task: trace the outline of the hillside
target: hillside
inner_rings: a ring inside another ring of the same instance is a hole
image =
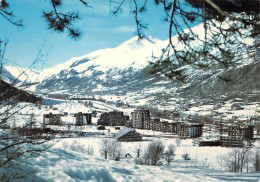
[[[151,79],[145,76],[145,72],[144,68],[148,65],[148,61],[153,61],[152,56],[155,55],[160,55],[161,49],[168,43],[151,37],[148,37],[139,41],[137,36],[135,37],[114,48],[99,50],[82,57],[75,57],[66,62],[44,70],[38,73],[30,71],[24,73],[30,77],[20,78],[21,82],[25,82],[19,86],[32,85],[28,90],[34,91],[39,93],[78,95],[91,95],[97,93],[110,94],[120,92],[135,92],[147,87],[151,87],[153,83],[156,83],[164,79]],[[7,69],[11,75],[16,76],[21,69],[16,69],[9,66]]]
[[[70,97],[90,97],[93,95],[112,95],[120,93],[124,95],[127,94],[134,95],[139,94],[147,96],[154,94],[164,94],[169,93],[173,96],[179,95],[182,97],[197,96],[201,98],[205,98],[216,95],[233,95],[246,93],[247,96],[258,91],[260,86],[258,80],[260,79],[259,68],[259,39],[255,40],[254,44],[246,51],[240,47],[237,55],[240,65],[229,69],[218,68],[218,65],[214,65],[210,70],[195,69],[187,65],[180,68],[184,70],[187,79],[187,83],[176,83],[163,77],[149,77],[144,73],[149,61],[150,62],[156,61],[152,58],[161,56],[161,50],[167,46],[169,40],[163,41],[149,36],[140,40],[135,37],[114,48],[101,49],[81,57],[75,57],[64,63],[39,71],[7,66],[5,72],[4,78],[8,81],[13,79],[21,73],[23,73],[19,79],[21,88],[38,93],[45,94],[51,94],[55,96]],[[176,36],[172,38],[173,44],[177,44],[180,51],[184,45],[179,44]],[[202,27],[200,25],[192,29],[200,32]],[[254,96],[253,99],[260,99]]]
[[[146,181],[155,182],[159,182],[166,181],[170,182],[179,181],[196,181],[200,182],[221,181],[256,181],[260,178],[258,172],[242,173],[234,173],[226,172],[205,167],[191,167],[189,162],[184,167],[175,166],[179,163],[176,162],[170,166],[151,166],[137,165],[133,164],[128,161],[117,161],[107,160],[87,155],[85,153],[75,152],[57,147],[53,148],[49,150],[42,156],[38,157],[34,160],[30,161],[30,165],[25,167],[30,169],[34,167],[31,166],[37,166],[37,172],[26,177],[25,181],[55,181],[58,179],[64,181],[83,181],[116,182]]]
[[[3,101],[11,99],[13,101],[18,101],[27,102],[36,103],[37,101],[41,101],[41,98],[38,98],[32,94],[30,94],[27,92],[17,88],[2,80],[1,79],[0,86],[0,93],[1,93],[0,97],[0,101]]]
[[[206,98],[210,96],[216,96],[225,95],[230,98],[235,97],[242,97],[248,101],[260,101],[259,93],[260,83],[260,58],[259,60],[260,52],[260,40],[259,38],[255,40],[254,45],[248,48],[246,53],[242,51],[238,53],[237,57],[241,58],[241,63],[233,68],[225,69],[214,69],[205,71],[201,70],[195,70],[190,68],[188,76],[188,84],[179,90],[184,97],[191,95],[193,95],[201,97]]]
[[[194,94],[202,97],[206,97],[213,94],[227,94],[246,93],[250,94],[259,92],[260,84],[259,80],[260,78],[260,62],[255,62],[257,63],[254,63],[233,69],[229,69],[229,70],[217,73],[217,72],[205,75],[204,77],[194,82],[183,90],[183,94],[186,95]],[[260,98],[257,98],[258,101]]]

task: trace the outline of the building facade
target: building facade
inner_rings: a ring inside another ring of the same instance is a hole
[[[126,116],[122,113],[124,112],[111,111],[113,112],[105,113],[101,114],[101,115],[100,119],[99,119],[97,124],[99,125],[112,126],[125,126],[125,125],[129,119],[129,116]]]
[[[61,114],[52,114],[51,112],[48,114],[43,114],[43,124],[46,125],[61,125],[62,123],[61,118]]]
[[[187,137],[194,138],[202,136],[203,131],[202,126],[203,128],[203,124],[187,123],[180,122],[176,123],[176,133],[181,137]]]
[[[78,113],[74,115],[75,119],[76,119],[75,121],[75,125],[78,126],[86,125],[90,125],[92,121],[91,117],[91,113],[86,113],[78,112]]]
[[[228,136],[240,137],[244,139],[253,139],[254,133],[254,126],[252,125],[247,126],[242,127],[236,126],[230,126],[228,129]]]
[[[131,118],[132,126],[135,128],[142,129],[146,129],[150,128],[150,111],[143,108],[142,109],[138,109],[134,110],[135,111],[131,113]]]

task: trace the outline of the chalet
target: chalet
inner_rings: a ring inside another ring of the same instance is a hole
[[[231,110],[233,111],[238,110],[242,110],[243,108],[239,103],[235,103],[231,105]]]
[[[135,131],[135,129],[125,128],[121,129],[120,132],[114,137],[118,140],[116,141],[138,141],[142,140],[142,135]]]
[[[46,125],[58,125],[62,124],[61,118],[61,114],[52,114],[51,112],[47,114],[43,114],[43,124]]]
[[[130,108],[132,107],[128,104],[130,103],[127,103],[123,105],[122,108]]]
[[[251,116],[250,119],[251,122],[255,122],[258,121],[259,122],[260,121],[260,117],[257,115],[253,115],[255,116]]]
[[[196,101],[193,106],[194,107],[199,107],[203,105],[203,103],[199,101]]]
[[[189,108],[194,107],[198,107],[197,103],[195,102],[191,102],[187,103],[187,105]]]
[[[213,110],[211,112],[212,117],[213,116],[217,116],[221,115],[220,112],[219,112],[215,110],[214,111],[214,107],[213,105]]]
[[[147,128],[150,122],[150,112],[149,110],[145,110],[143,107],[142,109],[138,109],[131,113],[132,122],[132,126],[135,128],[142,129],[144,129],[146,125],[146,129]]]
[[[76,114],[74,114],[74,116],[76,120],[75,119],[75,124],[76,126],[89,125],[91,124],[91,113],[85,113],[79,112]]]
[[[127,122],[129,120],[129,116],[126,116],[122,113],[124,112],[111,111],[113,112],[105,113],[101,114],[101,116],[97,123],[98,125],[113,126],[124,126]]]

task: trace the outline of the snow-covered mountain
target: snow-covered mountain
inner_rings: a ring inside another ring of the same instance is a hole
[[[18,80],[15,82],[20,85],[21,84],[24,82],[27,83],[36,83],[37,81],[37,79],[40,73],[41,72],[35,69],[31,69],[23,68],[12,66],[5,66],[3,70],[3,76],[4,80],[10,83],[14,81],[14,80]]]
[[[145,75],[145,68],[149,63],[154,61],[153,57],[158,57],[162,54],[161,50],[169,44],[168,40],[164,41],[151,37],[147,37],[139,40],[137,36],[131,39],[114,48],[109,48],[96,51],[81,57],[74,57],[66,62],[41,71],[27,69],[9,66],[5,67],[4,74],[4,79],[9,82],[21,75],[18,79],[19,85],[24,88],[39,93],[64,94],[74,96],[88,96],[96,93],[108,94],[121,92],[125,93],[130,92],[148,93],[165,91],[172,92],[177,92],[188,95],[198,95],[204,97],[213,93],[240,91],[234,87],[244,89],[249,87],[249,91],[253,91],[260,86],[259,82],[253,82],[255,80],[259,80],[260,76],[255,76],[256,71],[254,71],[259,65],[250,61],[242,67],[230,70],[210,70],[206,72],[203,70],[196,70],[187,65],[182,68],[187,77],[187,83],[180,85],[173,83],[165,78],[150,78]],[[184,46],[178,42],[177,35],[171,38],[174,45],[179,45],[175,48],[180,51]],[[200,32],[203,27],[201,24],[193,28],[193,31]],[[253,87],[247,84],[248,79],[252,81]],[[228,82],[230,77],[233,81]],[[243,73],[243,77],[238,76]],[[199,35],[203,37],[200,33]]]
[[[68,61],[63,64],[60,64],[51,68],[42,71],[42,72],[39,76],[39,80],[42,81],[48,77],[59,74],[63,71],[69,72],[73,72],[73,75],[75,75],[75,71],[80,77],[87,77],[91,75],[95,69],[95,71],[107,72],[112,69],[121,70],[125,70],[131,67],[131,68],[135,70],[144,68],[147,65],[148,61],[152,61],[152,52],[155,51],[157,52],[161,50],[157,48],[159,43],[163,41],[149,37],[148,37],[139,41],[137,37],[135,37],[114,48],[102,49],[81,57],[75,57]],[[68,79],[70,76],[68,73]]]
[[[106,93],[125,92],[130,90],[143,89],[144,87],[155,83],[154,79],[151,79],[145,76],[144,69],[148,64],[149,61],[153,61],[153,56],[159,56],[161,53],[161,49],[167,45],[167,41],[163,41],[150,37],[139,40],[138,37],[134,37],[118,46],[118,47],[99,50],[81,57],[75,57],[64,63],[38,72],[31,70],[27,70],[20,68],[8,66],[6,68],[13,77],[18,77],[22,72],[26,72],[21,76],[19,77],[19,81],[24,83],[19,86],[31,84],[34,85],[28,89],[38,92],[51,93],[73,93],[90,94],[94,92],[102,92]],[[161,80],[158,78],[157,82]]]

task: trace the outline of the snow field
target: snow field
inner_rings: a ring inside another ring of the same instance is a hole
[[[258,181],[260,178],[260,173],[230,173],[222,171],[217,161],[217,155],[225,155],[232,150],[231,148],[213,147],[203,147],[193,146],[193,139],[181,140],[180,146],[175,145],[177,138],[173,135],[170,136],[174,138],[166,138],[164,133],[144,130],[136,130],[142,134],[153,136],[151,137],[143,137],[143,141],[139,142],[121,142],[123,156],[121,161],[106,160],[100,153],[100,147],[103,139],[114,140],[112,135],[118,132],[114,127],[106,127],[107,131],[100,131],[96,130],[96,123],[98,118],[92,118],[93,124],[89,126],[82,127],[82,131],[87,132],[93,132],[85,137],[79,137],[75,135],[73,138],[61,138],[57,140],[55,145],[40,156],[28,161],[30,163],[23,166],[29,170],[36,169],[35,173],[28,176],[22,181],[63,181],[102,181],[106,182],[121,181],[203,181]],[[29,121],[31,113],[36,116],[36,121],[41,122],[43,113],[48,112],[62,112],[66,111],[75,112],[83,111],[84,112],[91,111],[91,108],[85,106],[84,102],[76,101],[53,100],[49,99],[49,105],[34,106],[34,104],[21,103],[13,110],[19,113],[14,120],[21,124]],[[152,140],[162,140],[166,150],[168,146],[172,144],[176,146],[175,159],[168,167],[163,159],[162,166],[141,166],[134,163],[137,153],[137,149],[141,149],[141,156],[144,150]],[[75,141],[86,148],[90,146],[94,148],[94,153],[92,157],[82,152],[73,151],[64,147],[62,142],[67,142],[72,145]],[[117,108],[98,101],[93,101],[93,105],[99,109],[108,111],[116,109],[130,113],[133,108],[129,109]],[[260,142],[255,142],[252,151],[260,150]],[[192,159],[187,161],[183,160],[182,155],[187,152]],[[246,110],[253,110],[258,106],[255,105],[246,107]],[[130,153],[133,158],[125,158],[123,154]],[[205,106],[206,110],[211,106]]]
[[[36,173],[28,176],[25,180],[30,181],[61,181],[65,182],[70,181],[74,182],[88,181],[109,182],[142,181],[160,182],[183,181],[199,181],[203,182],[220,181],[258,181],[260,178],[260,173],[229,173],[209,168],[204,169],[204,168],[186,165],[176,165],[176,163],[180,163],[180,154],[187,152],[191,154],[191,159],[196,154],[200,158],[208,157],[209,159],[214,157],[218,152],[225,153],[230,149],[221,149],[216,151],[216,147],[208,147],[199,149],[199,146],[194,151],[194,147],[190,147],[190,141],[184,141],[181,146],[176,149],[176,162],[174,162],[169,166],[165,165],[161,166],[146,166],[136,165],[129,159],[124,159],[120,161],[106,160],[102,157],[100,157],[98,149],[101,139],[99,138],[78,138],[76,139],[63,139],[58,141],[56,145],[31,162],[30,165],[37,168]],[[95,148],[94,156],[89,156],[83,153],[63,149],[61,144],[63,141],[72,142],[76,140],[84,145],[93,145]],[[148,144],[150,140],[146,140],[143,142],[129,142],[131,143],[123,142],[122,144],[124,149],[133,151],[140,146],[144,146]],[[163,140],[165,145],[168,145],[175,141]]]

